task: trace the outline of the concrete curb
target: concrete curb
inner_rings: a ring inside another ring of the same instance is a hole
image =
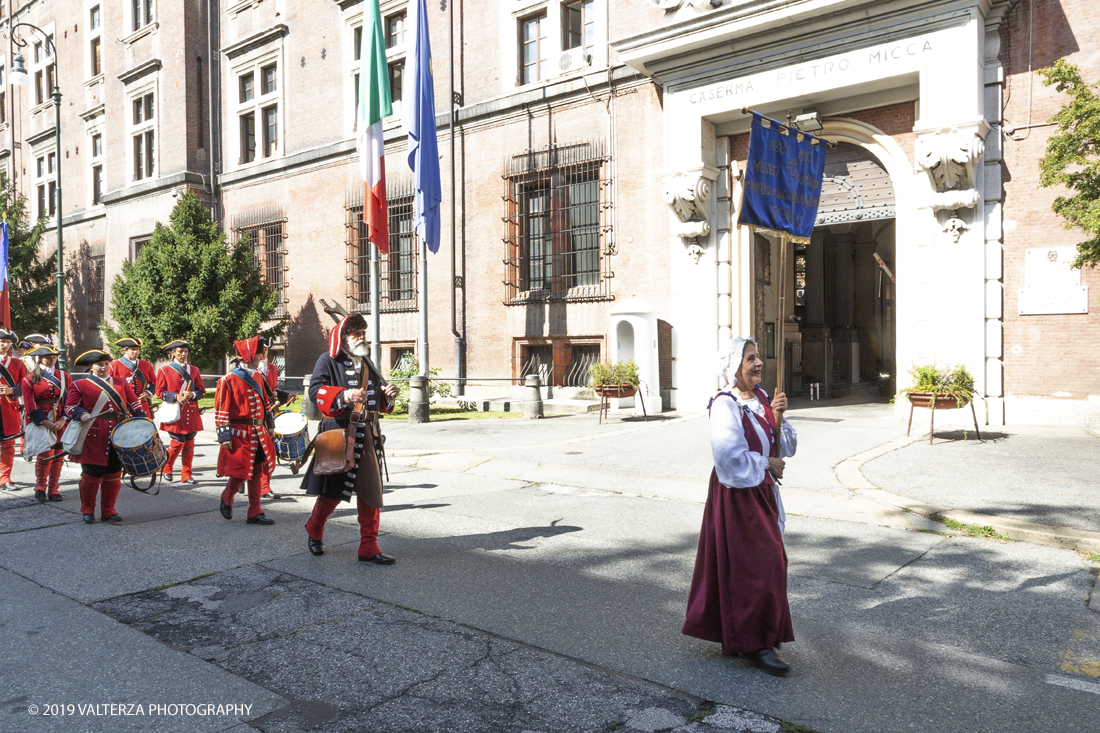
[[[1100,553],[1100,532],[1056,525],[1050,525],[971,512],[951,507],[914,500],[891,493],[875,486],[862,475],[860,468],[865,462],[907,446],[921,439],[907,436],[889,442],[841,462],[835,470],[838,479],[851,489],[856,490],[860,496],[936,521],[941,518],[947,518],[965,524],[987,527],[1014,540],[1072,550],[1083,553]]]

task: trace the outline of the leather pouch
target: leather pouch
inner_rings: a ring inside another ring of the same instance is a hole
[[[330,430],[319,434],[315,437],[313,447],[314,455],[313,474],[318,475],[330,475],[346,473],[355,467],[354,447],[357,425],[364,405],[357,402],[347,428],[343,430]],[[365,365],[360,380],[360,388],[367,381],[367,372]]]

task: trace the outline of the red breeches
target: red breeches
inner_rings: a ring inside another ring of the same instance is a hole
[[[122,473],[118,472],[99,478],[83,474],[79,486],[82,514],[94,514],[97,494],[100,496],[101,518],[106,518],[116,514],[115,503],[121,487]]]
[[[261,487],[264,476],[263,465],[262,461],[254,464],[252,476],[247,481],[248,500],[249,504],[247,516],[251,518],[264,513],[260,506]],[[232,506],[234,499],[245,479],[229,478],[221,499],[224,504]]]
[[[59,481],[63,463],[63,459],[49,460],[51,457],[60,455],[62,451],[57,448],[37,455],[35,467],[35,491],[46,491],[50,494],[59,494]]]
[[[0,443],[0,486],[10,482],[15,452],[15,438]]]
[[[356,497],[356,501],[360,531],[360,542],[358,553],[360,557],[372,557],[381,552],[377,542],[379,527],[379,510],[368,506]],[[305,525],[309,537],[315,540],[322,540],[325,524],[330,516],[342,502],[338,500],[319,495],[310,518]]]

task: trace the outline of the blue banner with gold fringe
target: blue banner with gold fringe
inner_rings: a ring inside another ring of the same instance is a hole
[[[798,239],[808,239],[812,233],[819,205],[827,140],[787,127],[753,112],[748,161],[743,181],[743,199],[738,223],[786,233]]]

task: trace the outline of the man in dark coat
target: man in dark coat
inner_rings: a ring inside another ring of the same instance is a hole
[[[369,360],[369,348],[366,338],[366,323],[362,315],[352,314],[345,317],[330,333],[328,352],[319,356],[310,379],[309,397],[324,415],[318,432],[347,428],[356,403],[363,403],[365,412],[392,412],[397,392],[396,386],[384,383],[377,369]],[[355,494],[361,537],[357,556],[360,561],[383,565],[394,564],[395,558],[382,553],[377,543],[380,500],[377,506],[370,506],[356,489],[356,477],[362,482],[367,470],[377,471],[377,458],[382,449],[380,437],[373,436],[365,418],[356,425],[355,465],[350,472],[330,475],[315,475],[312,460],[303,480],[303,490],[318,497],[312,514],[306,525],[309,551],[315,555],[324,555],[323,536],[325,523],[341,501],[350,501]],[[361,388],[363,371],[368,371],[365,386]]]

